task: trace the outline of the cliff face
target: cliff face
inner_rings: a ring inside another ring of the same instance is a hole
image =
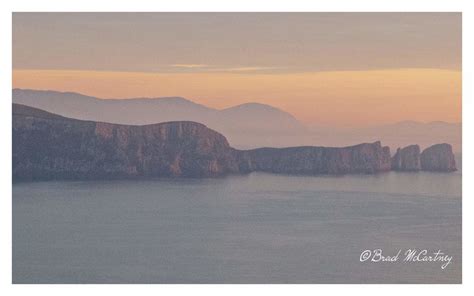
[[[398,148],[395,154],[392,158],[392,170],[401,171],[417,171],[421,170],[420,153],[420,147],[417,145],[412,145],[402,148]]]
[[[239,170],[243,172],[260,171],[276,173],[293,174],[340,174],[363,173],[371,174],[390,170],[390,152],[388,147],[382,147],[380,142],[376,142],[371,144],[367,143],[343,148],[317,147],[268,148],[263,148],[239,152],[238,156]]]
[[[230,147],[225,137],[199,123],[182,121],[140,126],[132,126],[70,119],[29,107],[13,104],[13,180],[86,179],[149,177],[210,177],[257,171],[290,174],[347,174],[358,173],[371,174],[390,170],[392,166],[389,147],[382,147],[380,142],[368,143],[342,148],[319,147],[263,148],[251,150],[237,150]],[[442,146],[427,151],[424,157],[425,163],[423,169],[436,170],[452,170],[455,165],[446,154],[446,147]],[[411,153],[402,153],[410,161]]]
[[[426,171],[430,171],[449,172],[457,170],[454,156],[451,145],[443,143],[445,144],[437,144],[427,148],[421,153],[421,165],[422,169]]]
[[[13,178],[18,179],[85,179],[148,176],[197,176],[204,177],[215,176],[238,171],[232,152],[225,137],[201,124],[192,122],[174,122],[142,126],[129,126],[68,119],[44,112],[37,116],[40,110],[34,109],[29,112],[24,112],[31,108],[14,106],[13,115]]]

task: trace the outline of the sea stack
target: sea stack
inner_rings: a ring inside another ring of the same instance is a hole
[[[421,166],[422,170],[427,171],[448,172],[457,171],[454,155],[452,151],[452,145],[444,143],[434,145],[427,148],[421,153]]]
[[[399,171],[421,171],[420,151],[420,147],[417,145],[412,145],[402,148],[398,148],[396,153],[392,158],[392,170]]]

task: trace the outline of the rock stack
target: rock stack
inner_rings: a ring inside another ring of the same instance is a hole
[[[457,170],[454,156],[451,145],[445,143],[441,144],[437,144],[425,149],[421,154],[421,166],[424,171],[452,172]]]
[[[448,172],[457,171],[456,167],[455,158],[450,144],[442,143],[444,144],[436,144],[427,148],[420,153],[420,149],[418,145],[412,145],[402,148],[398,148],[391,161],[392,170],[399,171],[425,171]]]
[[[421,170],[420,151],[420,147],[417,145],[412,145],[402,148],[398,148],[395,154],[392,159],[392,165],[391,163],[392,170],[399,171],[417,171]]]

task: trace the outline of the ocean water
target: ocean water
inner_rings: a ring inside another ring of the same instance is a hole
[[[460,283],[462,262],[461,241],[461,174],[391,172],[372,176],[362,175],[335,177],[331,176],[319,177],[285,176],[259,173],[215,179],[167,179],[132,181],[61,182],[18,183],[13,185],[13,283]],[[439,250],[453,258],[445,269],[442,261],[404,261],[403,253],[410,249],[425,250],[430,254]],[[391,262],[360,261],[361,252],[381,248],[383,256],[394,256],[401,250],[399,260]]]

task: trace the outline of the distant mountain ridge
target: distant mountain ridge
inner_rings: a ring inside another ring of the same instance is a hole
[[[425,123],[414,121],[406,121],[369,127],[357,128],[340,128],[328,126],[312,127],[305,126],[290,114],[272,106],[258,103],[247,103],[220,110],[211,108],[180,97],[113,99],[102,99],[71,92],[43,91],[38,90],[14,89],[12,93],[13,102],[26,105],[71,118],[131,125],[153,124],[159,122],[188,120],[202,123],[211,128],[225,135],[233,147],[241,149],[250,149],[260,147],[281,147],[314,145],[319,146],[348,146],[363,142],[373,142],[381,140],[393,150],[416,143],[423,149],[436,143],[443,142],[452,144],[454,151],[461,152],[461,123],[451,123],[436,121]]]
[[[160,122],[186,120],[199,122],[221,132],[248,132],[249,127],[256,131],[273,133],[285,129],[289,132],[295,132],[305,127],[293,116],[275,107],[258,103],[248,103],[220,110],[202,105],[181,97],[110,99],[102,99],[71,92],[46,91],[22,89],[13,89],[13,102],[41,109],[68,117],[78,119],[100,121],[120,124],[137,125],[150,124]]]

